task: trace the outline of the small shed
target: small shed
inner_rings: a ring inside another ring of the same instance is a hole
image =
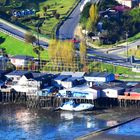
[[[101,98],[102,97],[114,98],[118,98],[118,95],[120,95],[124,94],[125,89],[121,87],[115,87],[111,88],[107,88],[102,90]]]

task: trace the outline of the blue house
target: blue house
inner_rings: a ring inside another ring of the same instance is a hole
[[[99,72],[93,72],[86,74],[84,77],[87,82],[88,85],[92,87],[94,83],[101,83],[106,82],[110,82],[115,80],[115,75],[113,73]]]

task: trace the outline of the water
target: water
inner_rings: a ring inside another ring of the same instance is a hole
[[[86,134],[92,131],[94,131],[105,127],[110,124],[104,121],[95,119],[94,116],[93,112],[61,112],[63,111],[57,112],[53,112],[45,110],[33,110],[25,109],[27,108],[21,106],[7,105],[0,105],[0,140],[64,140],[69,139],[67,140],[72,140],[78,137]]]
[[[136,136],[140,136],[140,119],[136,119],[138,120],[135,120],[126,124],[120,126],[113,129],[108,132],[108,134],[112,134],[123,135],[130,136],[131,135]]]

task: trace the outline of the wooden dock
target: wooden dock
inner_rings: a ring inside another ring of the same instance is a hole
[[[127,107],[134,106],[139,107],[140,105],[140,96],[132,96],[124,95],[120,95],[118,96],[119,106],[122,107]]]

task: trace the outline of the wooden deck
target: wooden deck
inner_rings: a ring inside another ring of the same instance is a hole
[[[140,100],[140,96],[129,96],[123,95],[119,95],[118,98],[118,100]]]

